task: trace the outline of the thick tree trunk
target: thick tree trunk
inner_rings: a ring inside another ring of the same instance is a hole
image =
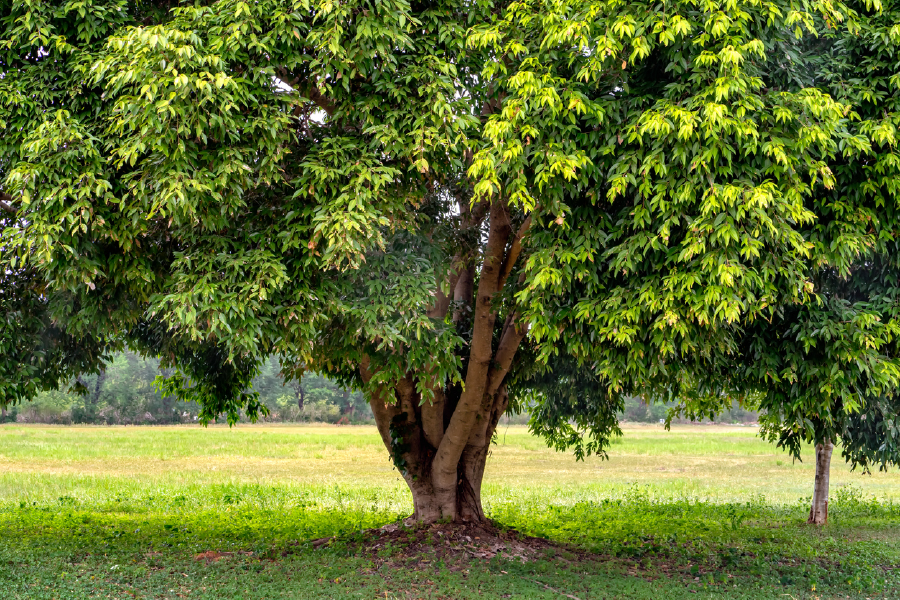
[[[385,443],[412,494],[414,506],[413,519],[418,522],[429,523],[440,521],[475,523],[485,520],[481,497],[482,480],[493,434],[500,416],[506,410],[506,393],[504,388],[496,398],[486,399],[485,405],[489,403],[492,410],[481,417],[472,432],[456,465],[455,480],[448,490],[438,471],[434,468],[438,450],[429,440],[422,414],[432,408],[427,404],[417,407],[418,396],[412,396],[409,402],[401,402],[402,407],[412,409],[411,413],[401,412],[394,416]]]
[[[484,472],[486,453],[480,456],[477,452],[466,459],[461,459],[458,468],[458,478],[453,494],[445,494],[436,489],[433,482],[427,473],[407,473],[404,477],[411,491],[414,507],[412,519],[422,523],[432,523],[440,521],[477,523],[485,520],[481,499],[481,478]],[[426,455],[421,457],[426,468],[430,468],[429,457]]]
[[[497,307],[494,301],[503,288],[522,250],[521,241],[531,222],[527,220],[513,238],[509,216],[504,202],[478,205],[479,214],[489,211],[490,225],[476,292],[474,265],[464,266],[463,257],[454,258],[448,280],[458,305],[452,319],[462,331],[470,328],[469,355],[463,384],[447,388],[430,373],[409,372],[400,380],[367,388],[369,399],[378,429],[395,465],[411,490],[414,506],[413,520],[424,523],[446,521],[476,523],[485,520],[481,499],[481,486],[492,437],[498,422],[508,406],[508,396],[504,381],[526,332],[514,311],[509,311],[496,338]],[[450,305],[447,295],[437,289],[434,306],[428,311],[429,317],[443,319]],[[378,369],[370,356],[364,354],[359,365],[361,379],[368,386]],[[473,228],[480,222],[461,203],[461,213]]]
[[[444,432],[455,411],[445,411],[445,391],[440,389],[436,390],[434,400],[423,402],[414,384],[415,378],[408,376],[393,390],[382,389],[380,394],[372,394],[370,401],[379,431],[395,465],[401,473],[411,492],[414,506],[413,520],[424,523],[432,523],[440,521],[475,523],[485,520],[481,497],[482,480],[493,434],[500,418],[506,409],[508,398],[505,386],[485,396],[475,424],[470,430],[454,469],[453,479],[448,486],[445,471],[436,468],[441,444],[445,441]],[[365,378],[371,375],[363,368]]]
[[[816,452],[816,469],[814,490],[811,508],[808,520],[809,524],[823,525],[827,522],[828,510],[829,487],[830,471],[830,463],[834,445],[832,442],[828,441],[824,444],[817,444],[815,448]]]

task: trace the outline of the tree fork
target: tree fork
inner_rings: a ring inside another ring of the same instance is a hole
[[[434,461],[432,477],[437,493],[448,498],[455,497],[458,484],[458,465],[480,410],[488,384],[493,353],[492,346],[493,329],[496,318],[492,305],[493,298],[499,290],[499,281],[507,243],[511,233],[505,202],[497,201],[490,205],[489,234],[476,297],[473,318],[473,332],[470,347],[470,354],[463,393],[446,429]]]
[[[473,332],[463,392],[455,407],[447,406],[446,391],[434,383],[430,384],[434,395],[430,402],[424,404],[417,390],[415,373],[409,373],[390,390],[382,387],[370,392],[370,401],[379,431],[394,463],[401,472],[413,496],[414,510],[413,518],[420,522],[432,522],[443,519],[459,522],[479,522],[485,519],[481,501],[481,486],[491,440],[497,424],[508,405],[508,395],[503,381],[526,331],[516,323],[516,315],[507,318],[496,352],[491,346],[497,316],[492,303],[521,252],[520,240],[528,228],[528,223],[519,231],[508,254],[506,250],[512,233],[504,202],[491,203],[489,233],[473,313]],[[369,383],[373,375],[368,356],[360,361],[360,373],[364,382]],[[443,303],[438,295],[435,309]],[[444,414],[448,407],[453,413]],[[463,270],[460,281],[466,278]]]
[[[412,519],[418,522],[430,523],[442,520],[457,522],[476,522],[485,520],[480,497],[481,485],[490,437],[484,443],[468,444],[457,464],[455,485],[449,491],[436,488],[433,478],[436,449],[429,439],[425,418],[417,419],[415,414],[414,395],[410,393],[410,382],[404,379],[392,393],[386,393],[384,388],[369,396],[378,429],[395,465],[401,473],[412,495],[414,510]],[[420,406],[420,414],[425,414],[428,404]],[[500,415],[505,405],[494,410]],[[490,421],[495,424],[496,418]]]

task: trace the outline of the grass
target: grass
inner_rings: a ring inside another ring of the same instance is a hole
[[[426,553],[411,557],[398,547],[367,554],[356,541],[359,531],[391,522],[411,511],[410,498],[373,428],[322,426],[165,427],[57,427],[0,425],[0,598],[484,598],[701,598],[900,598],[900,473],[853,474],[836,458],[832,473],[832,500],[829,526],[814,529],[804,524],[813,477],[811,462],[795,463],[761,440],[748,428],[629,426],[606,462],[595,458],[578,463],[570,456],[552,452],[520,426],[501,429],[488,466],[484,495],[486,510],[500,525],[565,544],[536,561],[439,559]],[[336,544],[313,548],[309,540],[340,535]]]

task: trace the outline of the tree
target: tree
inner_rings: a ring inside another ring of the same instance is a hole
[[[815,70],[823,88],[838,100],[854,107],[856,115],[849,128],[860,139],[870,139],[871,145],[866,154],[846,156],[832,167],[837,180],[831,192],[834,209],[821,215],[810,237],[815,243],[833,243],[845,226],[839,212],[850,206],[870,206],[857,217],[866,225],[870,241],[848,267],[839,257],[828,258],[824,247],[820,266],[812,278],[817,302],[782,309],[771,322],[755,324],[744,330],[740,364],[728,369],[728,374],[740,374],[737,387],[760,391],[763,434],[799,458],[801,442],[815,444],[816,477],[809,522],[823,525],[827,520],[830,461],[834,445],[840,441],[845,461],[866,471],[876,463],[882,471],[890,465],[900,466],[900,400],[895,392],[900,382],[900,314],[896,305],[900,290],[895,201],[900,188],[897,128],[900,124],[900,76],[897,69],[900,50],[900,4],[888,1],[877,11],[872,7],[859,7],[865,15],[857,31],[836,30],[817,46],[820,53]]]
[[[897,310],[898,266],[896,258],[871,257],[845,278],[821,278],[816,285],[823,302],[799,311],[791,311],[767,334],[755,332],[750,358],[759,360],[757,370],[748,374],[766,388],[761,401],[766,414],[761,420],[763,433],[799,458],[801,442],[814,443],[816,474],[809,523],[822,525],[827,521],[830,465],[833,447],[840,441],[844,458],[854,467],[861,466],[866,473],[875,463],[884,471],[889,465],[900,466],[900,400],[896,393],[900,378],[899,315]],[[780,335],[778,341],[771,338],[773,331]]]
[[[772,319],[744,327],[740,350],[733,355],[731,364],[721,364],[701,383],[708,396],[686,400],[679,408],[693,417],[716,411],[726,393],[751,394],[754,407],[760,409],[761,434],[799,459],[803,443],[814,444],[816,473],[809,522],[822,525],[827,521],[830,463],[834,447],[839,442],[846,462],[867,472],[875,465],[881,470],[900,465],[900,398],[895,391],[900,383],[900,314],[897,303],[900,268],[895,252],[890,255],[867,255],[843,277],[831,269],[823,269],[814,280],[818,302],[782,308]]]
[[[831,243],[827,258],[853,255],[871,239],[859,216],[873,211],[867,198],[836,211],[832,163],[868,151],[869,141],[847,127],[850,106],[834,100],[811,83],[807,62],[816,32],[856,27],[854,12],[842,3],[689,0],[671,3],[613,0],[315,2],[308,0],[224,0],[171,7],[169,1],[2,2],[0,105],[6,133],[0,153],[4,200],[13,221],[4,233],[4,263],[30,269],[47,315],[69,335],[158,356],[172,370],[165,393],[199,401],[203,420],[264,411],[249,385],[268,356],[278,356],[285,374],[297,376],[300,364],[366,392],[384,443],[412,492],[417,520],[481,521],[481,480],[496,422],[508,407],[542,397],[536,428],[552,443],[602,453],[616,428],[622,395],[688,386],[695,374],[736,352],[742,322],[771,316],[778,306],[810,300],[817,253]],[[811,243],[807,235],[821,214],[832,215],[838,235]]]
[[[816,478],[809,522],[822,525],[827,519],[828,483],[832,450],[839,441],[846,461],[867,471],[874,464],[881,469],[900,464],[898,429],[900,422],[900,404],[896,392],[900,378],[900,354],[897,347],[898,319],[898,254],[896,226],[896,199],[900,185],[896,134],[900,119],[897,66],[900,14],[895,2],[878,7],[862,4],[853,6],[860,12],[852,27],[831,29],[822,38],[801,40],[784,54],[804,67],[794,72],[811,89],[814,85],[848,107],[847,120],[839,125],[847,131],[838,155],[826,157],[822,170],[830,181],[802,206],[816,217],[800,223],[799,230],[811,249],[806,288],[814,301],[799,303],[782,294],[762,313],[748,314],[717,339],[731,347],[725,352],[683,357],[671,367],[672,381],[643,389],[649,398],[680,400],[676,413],[696,418],[711,417],[740,397],[761,411],[762,434],[798,458],[804,442],[815,445]],[[585,436],[577,435],[568,423],[574,415],[606,410],[603,398],[584,405],[590,394],[582,393],[580,404],[574,399],[542,403],[537,430],[551,437],[561,447],[585,448]],[[609,348],[599,345],[595,353],[599,364],[611,364]],[[797,113],[777,110],[775,119],[801,119]],[[603,429],[591,424],[586,429],[601,435]],[[645,81],[653,82],[657,74],[650,71]],[[534,385],[546,385],[545,381],[534,379]],[[855,145],[861,152],[846,150]],[[670,323],[679,327],[678,317]]]

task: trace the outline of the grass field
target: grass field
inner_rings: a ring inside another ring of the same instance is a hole
[[[501,428],[487,470],[484,499],[487,512],[502,526],[569,545],[538,560],[431,560],[426,556],[410,557],[400,548],[383,548],[376,557],[360,549],[354,538],[360,530],[386,524],[410,513],[411,501],[374,428],[325,426],[153,427],[57,427],[0,425],[0,598],[480,598],[687,598],[722,596],[741,598],[900,598],[900,473],[853,474],[834,454],[830,524],[820,530],[804,525],[813,476],[811,462],[796,463],[758,438],[751,428],[717,426],[625,427],[625,437],[613,445],[607,462],[594,458],[578,463],[570,455],[554,453],[520,427]],[[309,540],[338,535],[336,544],[314,548]]]

